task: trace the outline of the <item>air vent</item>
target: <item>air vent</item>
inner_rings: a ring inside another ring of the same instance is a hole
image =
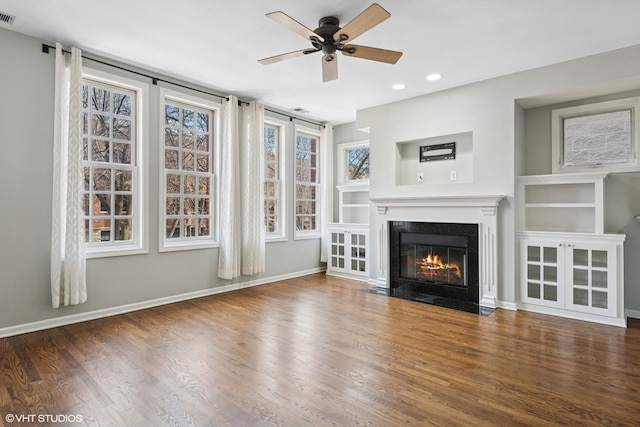
[[[0,22],[9,24],[13,24],[14,20],[15,20],[15,16],[0,12]]]
[[[298,113],[305,114],[309,113],[309,110],[303,109],[305,108],[298,107],[297,108],[293,108],[293,112],[294,111]]]

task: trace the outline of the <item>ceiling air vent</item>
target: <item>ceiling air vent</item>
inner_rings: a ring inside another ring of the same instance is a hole
[[[15,20],[15,16],[0,12],[0,22],[9,24],[13,24],[14,20]]]

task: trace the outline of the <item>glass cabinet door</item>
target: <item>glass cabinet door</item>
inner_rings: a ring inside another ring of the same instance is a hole
[[[564,293],[561,288],[564,277],[564,250],[560,242],[550,241],[543,241],[526,239],[521,242],[522,276],[522,286],[521,293],[523,302],[554,307],[562,307],[564,303]]]
[[[335,232],[331,232],[331,240],[330,263],[331,267],[335,269],[345,269],[345,259],[346,255],[345,248],[345,237],[346,237],[344,232],[337,232],[333,231]]]
[[[583,244],[579,245],[567,244],[567,263],[568,267],[567,288],[567,308],[580,311],[610,315],[615,315],[616,281],[615,246]]]
[[[365,274],[367,271],[367,236],[365,233],[361,233],[351,232],[351,268],[352,272]]]
[[[334,271],[355,275],[364,276],[368,275],[368,232],[361,229],[351,228],[351,230],[347,225],[334,228],[330,228],[330,237],[327,270]]]

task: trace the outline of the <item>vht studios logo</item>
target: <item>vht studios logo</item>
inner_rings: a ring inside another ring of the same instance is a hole
[[[5,417],[5,421],[10,424],[17,423],[80,423],[84,421],[82,415],[49,414],[23,414],[19,415],[13,414],[7,414]]]

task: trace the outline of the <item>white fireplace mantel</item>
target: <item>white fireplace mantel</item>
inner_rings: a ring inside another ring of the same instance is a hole
[[[378,265],[378,274],[377,285],[383,287],[389,288],[389,261],[388,222],[393,221],[468,223],[479,225],[479,264],[480,290],[479,301],[481,306],[495,308],[499,289],[497,260],[498,252],[498,208],[501,201],[505,196],[501,195],[472,195],[464,196],[385,197],[372,198],[371,202],[375,205],[378,215],[378,243],[377,247]]]
[[[369,199],[375,204],[379,214],[384,214],[389,207],[434,207],[457,208],[479,208],[488,215],[495,215],[498,206],[500,202],[505,196],[501,195],[482,195],[480,196],[429,196],[423,197],[397,197],[375,198]]]

